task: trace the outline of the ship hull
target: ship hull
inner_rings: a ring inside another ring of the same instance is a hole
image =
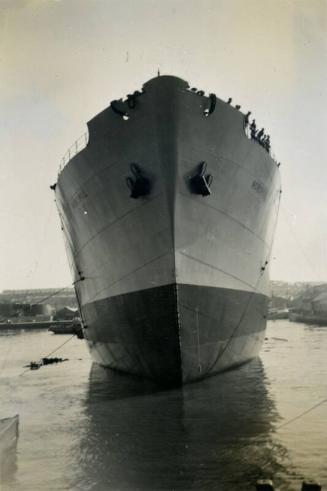
[[[88,334],[89,346],[94,359],[101,364],[121,371],[151,378],[161,383],[171,385],[190,382],[246,362],[258,354],[264,336],[266,304],[266,297],[255,293],[219,288],[172,284],[102,299],[84,306],[84,314],[87,324],[92,325],[92,332]]]
[[[267,298],[269,294],[269,262],[280,197],[280,183],[277,165],[263,148],[244,134],[244,115],[218,99],[214,111],[209,117],[204,114],[209,98],[190,91],[186,83],[174,77],[159,77],[145,84],[144,92],[129,111],[128,121],[109,108],[88,123],[90,138],[88,146],[71,160],[60,174],[56,189],[57,202],[84,326],[84,332],[93,358],[102,365],[153,379],[161,383],[179,384],[205,377],[245,362],[257,355],[264,337]],[[210,175],[210,192],[204,196],[191,186],[191,180],[204,160]],[[150,187],[143,196],[138,196],[125,184],[133,182],[133,166],[137,162]]]

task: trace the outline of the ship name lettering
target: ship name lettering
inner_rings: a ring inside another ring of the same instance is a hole
[[[84,190],[80,190],[80,191],[76,193],[71,202],[71,207],[74,208],[86,198],[87,196],[86,192]]]

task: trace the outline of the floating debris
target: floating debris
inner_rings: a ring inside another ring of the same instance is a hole
[[[39,362],[32,361],[27,365],[24,366],[24,368],[29,368],[32,370],[36,370],[43,366],[51,364],[62,363],[60,362],[68,361],[68,358],[65,359],[56,357],[52,358],[50,358],[44,357],[46,358],[42,358]]]

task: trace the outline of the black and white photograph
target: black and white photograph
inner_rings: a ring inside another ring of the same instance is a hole
[[[0,0],[0,491],[327,491],[327,0]]]

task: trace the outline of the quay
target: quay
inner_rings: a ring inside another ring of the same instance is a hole
[[[56,328],[64,328],[71,324],[74,319],[78,318],[78,312],[74,290],[70,288],[53,289],[5,290],[0,294],[0,331],[15,330],[30,330]]]
[[[11,330],[17,330],[22,329],[20,330],[48,329],[51,327],[64,327],[72,324],[72,320],[61,320],[59,321],[37,321],[15,322],[10,322],[0,323],[0,331]]]

